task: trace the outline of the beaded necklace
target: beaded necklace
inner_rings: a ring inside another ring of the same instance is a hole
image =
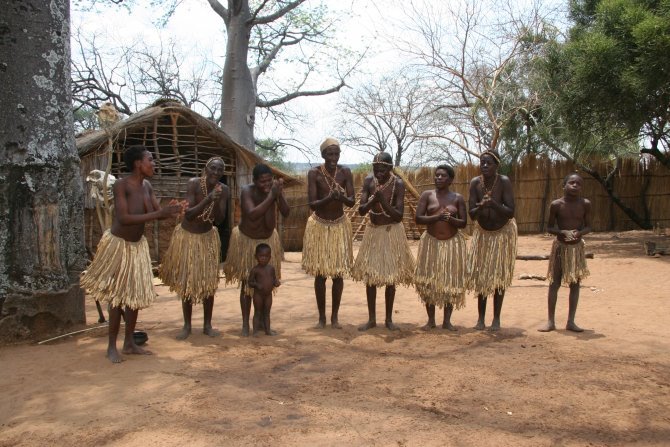
[[[485,179],[483,175],[480,175],[480,182],[482,189],[484,195],[483,198],[490,198],[493,191],[496,185],[499,176],[496,172],[493,182],[493,183],[490,188],[487,188]]]
[[[392,189],[390,199],[392,201],[395,193],[396,183],[396,177],[392,172],[389,179],[389,180],[383,184],[380,185],[378,179],[374,177],[375,192],[382,192],[388,188],[389,184],[392,184]],[[376,204],[381,208],[381,212],[375,211],[372,209],[369,210],[370,213],[376,215],[382,215],[390,218],[391,217],[383,208],[380,204]]]
[[[326,169],[325,164],[320,166],[320,170],[325,179],[328,186],[330,193],[336,190],[341,192],[345,191],[343,187],[337,183],[336,178],[338,172],[338,168],[336,164],[336,166],[334,175],[331,175]]]
[[[214,205],[214,201],[212,201],[198,217],[204,222],[208,222],[213,223],[214,219],[212,216]],[[208,195],[206,180],[206,177],[202,176],[200,179],[200,187],[205,199]]]

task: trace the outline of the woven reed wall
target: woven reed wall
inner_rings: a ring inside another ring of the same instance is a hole
[[[307,220],[311,212],[307,203],[307,198],[306,185],[299,185],[288,188],[284,190],[286,200],[290,207],[290,215],[286,218],[280,217],[278,227],[283,246],[285,251],[301,251],[303,238]]]
[[[207,160],[214,156],[222,157],[226,165],[224,174],[228,179],[228,185],[234,198],[238,196],[238,188],[236,180],[238,165],[234,150],[222,148],[220,144],[205,134],[199,134],[197,125],[186,120],[176,114],[170,117],[163,116],[155,118],[152,124],[121,132],[113,138],[112,174],[118,178],[124,174],[123,153],[124,149],[132,145],[140,144],[146,146],[152,153],[156,165],[155,176],[150,180],[157,198],[184,198],[188,179],[199,176]],[[107,144],[81,157],[80,171],[84,180],[92,169],[105,170],[107,163]],[[90,186],[85,184],[85,208],[95,208],[95,203],[90,197]]]
[[[531,157],[516,165],[510,175],[514,188],[516,206],[515,215],[520,233],[545,233],[548,209],[552,200],[562,196],[562,181],[566,175],[576,170],[571,163]],[[619,173],[614,178],[614,191],[631,209],[643,214],[642,193],[646,188],[646,204],[649,209],[651,224],[670,228],[670,170],[652,161],[646,169],[636,160],[622,160]],[[634,222],[612,203],[602,186],[588,175],[582,173],[584,180],[583,195],[592,202],[592,225],[595,231],[624,231],[638,228]],[[304,177],[305,184],[286,188],[285,195],[291,209],[289,218],[279,218],[278,228],[285,251],[301,251],[306,222],[311,212],[307,204],[306,181]],[[172,198],[183,198],[185,191],[186,180],[200,173],[190,167],[188,176],[175,176],[171,170],[175,165],[162,164],[164,175],[156,175],[151,181],[158,198],[165,203]],[[167,247],[175,222],[161,221],[147,224],[146,236],[152,249],[152,259],[158,260]],[[478,165],[467,164],[455,166],[456,176],[451,189],[461,194],[467,199],[470,180],[480,174]],[[422,168],[405,175],[419,193],[433,188],[433,168]],[[95,210],[86,210],[86,247],[93,252],[100,236]],[[104,157],[85,157],[82,161],[82,174],[94,169],[104,169]],[[231,187],[230,216],[236,224],[239,220],[239,194],[236,187]],[[598,161],[591,164],[603,177],[611,167],[611,161]],[[198,151],[198,159],[192,156],[193,162],[202,164],[211,156],[209,151]],[[355,192],[359,192],[366,174],[355,174],[354,179]],[[404,218],[407,227],[413,217],[410,208],[406,206]],[[120,174],[120,160],[116,162],[114,175]],[[233,175],[234,164],[226,160],[227,167]],[[231,183],[235,183],[235,176],[230,174]],[[472,223],[465,230],[471,231]]]
[[[183,199],[186,193],[188,180],[201,174],[207,160],[214,156],[219,156],[225,161],[224,180],[229,187],[231,199],[228,203],[228,221],[232,220],[236,224],[239,220],[239,192],[237,183],[237,174],[240,168],[234,149],[224,148],[209,136],[200,132],[197,125],[176,113],[168,116],[155,117],[150,124],[136,127],[130,130],[126,129],[113,137],[112,142],[113,149],[111,174],[119,178],[126,174],[123,159],[123,151],[130,146],[140,144],[148,148],[152,153],[156,167],[154,176],[150,180],[155,194],[161,205],[167,204],[171,199]],[[86,217],[85,221],[86,247],[91,253],[95,252],[100,236],[100,226],[95,215],[95,202],[90,196],[90,185],[85,184],[85,178],[92,169],[106,170],[108,159],[107,144],[81,157],[80,171],[84,185]],[[169,219],[151,222],[146,225],[145,233],[151,249],[152,260],[160,261],[162,255],[167,249],[176,221]],[[230,222],[222,230],[222,236],[229,233]]]
[[[515,215],[520,233],[541,233],[546,231],[546,222],[551,201],[563,195],[562,181],[568,174],[578,171],[572,163],[535,157],[528,157],[513,168],[509,176],[513,184],[515,200]],[[650,211],[650,221],[663,227],[670,227],[670,171],[659,163],[651,161],[647,169],[643,169],[642,164],[633,159],[622,159],[620,167],[620,171],[614,178],[613,191],[625,204],[640,214],[643,214],[642,192],[646,186],[646,203]],[[640,228],[612,202],[603,187],[594,179],[587,174],[579,172],[584,179],[583,196],[592,202],[592,213],[591,218],[594,231],[622,231]],[[479,167],[475,163],[455,166],[456,176],[451,189],[461,194],[467,199],[470,180],[479,174]],[[422,191],[433,188],[433,170],[429,168],[421,168],[406,175],[417,190]],[[603,178],[612,168],[612,161],[604,160],[590,163]]]
[[[570,162],[551,160],[541,157],[528,157],[514,167],[509,176],[513,184],[515,199],[515,215],[520,233],[545,233],[550,202],[563,195],[562,182],[565,176],[579,170]],[[613,191],[626,205],[642,215],[644,207],[642,200],[643,194],[646,188],[645,200],[652,224],[665,228],[670,226],[670,170],[651,159],[646,169],[637,159],[620,159],[620,169],[613,182]],[[601,185],[587,174],[580,172],[584,179],[583,196],[592,202],[591,220],[594,231],[622,231],[640,228],[613,203]],[[291,206],[291,215],[282,223],[287,230],[283,238],[286,251],[299,251],[302,247],[302,237],[309,213],[305,186],[286,189],[287,200]],[[455,165],[456,176],[451,189],[463,195],[467,202],[470,180],[480,174],[478,164]],[[405,175],[419,193],[434,188],[433,177],[433,168],[420,168]],[[613,161],[607,160],[595,160],[590,165],[604,177],[611,170]],[[359,192],[366,174],[354,174],[354,191]],[[412,218],[406,207],[404,220]],[[472,222],[469,221],[466,231],[471,232]]]

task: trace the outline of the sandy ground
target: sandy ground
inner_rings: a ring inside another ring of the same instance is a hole
[[[224,336],[212,339],[201,334],[201,307],[195,308],[195,332],[185,343],[174,340],[181,325],[180,303],[164,286],[158,286],[158,301],[140,314],[139,328],[147,329],[154,356],[131,356],[119,366],[105,360],[106,332],[105,327],[48,344],[0,347],[0,446],[76,445],[137,446],[299,445],[610,446],[670,445],[670,356],[668,294],[669,257],[653,258],[643,254],[642,241],[655,237],[649,232],[593,234],[587,238],[592,276],[583,284],[577,322],[587,330],[581,335],[560,330],[546,334],[535,331],[546,320],[546,283],[517,279],[507,293],[502,316],[503,331],[496,333],[474,331],[476,300],[470,295],[466,309],[454,313],[457,334],[437,329],[424,333],[425,312],[413,289],[399,288],[394,319],[402,329],[394,334],[380,327],[363,334],[355,329],[367,319],[363,286],[346,280],[340,319],[345,329],[312,330],[317,318],[312,279],[300,271],[300,253],[287,253],[281,286],[272,313],[276,337],[241,338],[238,289],[221,286],[217,294],[214,321]],[[544,236],[520,237],[520,254],[547,254],[552,240]],[[546,261],[517,261],[515,274],[546,274]],[[567,288],[560,289],[556,323],[563,328],[567,312]],[[90,326],[98,319],[93,305],[87,307]],[[384,310],[380,296],[377,310]]]

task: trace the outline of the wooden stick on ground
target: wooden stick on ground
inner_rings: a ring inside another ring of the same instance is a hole
[[[90,331],[96,329],[108,326],[108,322],[100,325],[76,331],[71,332],[58,336],[44,340],[41,341],[37,343],[39,345],[52,341],[67,337],[73,335]]]
[[[537,280],[544,281],[546,280],[546,276],[539,275],[533,274],[521,274],[519,277],[520,280]]]
[[[524,260],[528,261],[537,260],[547,260],[549,259],[549,255],[517,255],[516,258],[518,260]],[[593,259],[595,254],[591,253],[586,253],[585,257],[589,259]]]

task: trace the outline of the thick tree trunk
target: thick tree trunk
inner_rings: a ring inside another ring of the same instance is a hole
[[[0,178],[0,338],[35,338],[60,331],[73,324],[84,322],[83,294],[78,285],[78,276],[85,262],[83,242],[83,196],[79,170],[79,161],[74,142],[70,95],[70,55],[69,0],[53,0],[46,2],[17,0],[6,3],[0,20]]]
[[[250,29],[247,23],[250,17],[248,1],[241,1],[239,8],[230,8],[230,18],[226,24],[227,32],[227,41],[226,58],[223,71],[222,106],[222,128],[234,141],[250,150],[254,150],[254,128],[256,101],[256,91],[253,79],[249,69],[247,60],[249,47]]]

